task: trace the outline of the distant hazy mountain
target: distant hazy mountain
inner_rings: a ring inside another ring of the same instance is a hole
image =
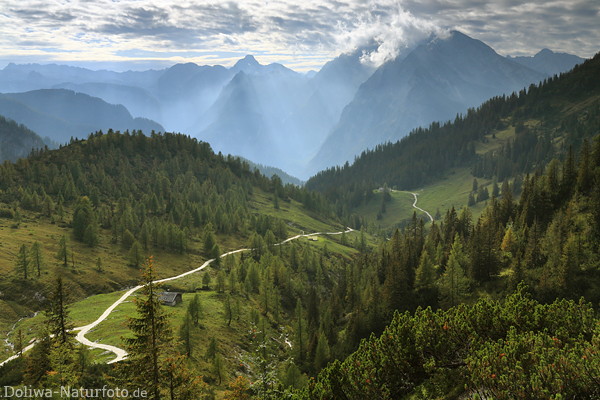
[[[320,148],[327,137],[327,135],[337,122],[344,107],[352,100],[361,84],[366,81],[375,69],[359,61],[363,50],[358,50],[350,54],[343,54],[325,64],[319,72],[314,75],[308,83],[310,95],[303,104],[292,112],[286,123],[286,132],[293,138],[289,139],[296,151],[293,157],[299,162],[291,170],[299,173]]]
[[[366,81],[371,76],[375,69],[361,61],[362,48],[352,53],[348,54],[343,54],[325,64],[319,72],[312,78],[311,84],[316,92],[320,93],[329,102],[328,106],[335,119],[338,119],[343,109],[353,98],[360,85]]]
[[[208,141],[215,150],[243,156],[255,162],[273,165],[286,169],[294,164],[294,155],[298,149],[297,136],[290,133],[286,123],[290,115],[302,105],[309,94],[306,77],[279,64],[261,65],[251,56],[247,56],[230,69],[237,74],[223,89],[218,98],[208,111],[202,116],[198,124],[201,128],[196,135],[201,139]]]
[[[12,120],[0,116],[0,162],[7,160],[15,161],[19,158],[27,157],[32,150],[35,149],[43,148],[45,145],[44,141],[35,133],[23,125],[19,124]]]
[[[532,69],[543,73],[549,76],[557,75],[570,70],[576,65],[585,61],[586,60],[577,56],[565,53],[556,53],[548,49],[543,49],[535,55],[531,57],[526,57],[522,56],[516,57],[506,57],[509,59],[519,63]]]
[[[221,66],[202,66],[192,63],[174,65],[164,71],[151,88],[152,93],[161,103],[162,115],[159,121],[170,131],[174,131],[193,134],[198,130],[199,119],[215,102],[224,86],[230,81],[233,76],[229,70]]]
[[[110,104],[122,104],[134,117],[143,117],[160,120],[162,115],[161,105],[154,95],[149,92],[149,90],[138,87],[113,83],[97,82],[90,82],[88,83],[64,83],[54,86],[55,89],[66,89],[100,98]]]
[[[147,133],[153,130],[158,131],[164,131],[163,127],[154,121],[142,118],[133,118],[124,106],[107,104],[104,100],[68,90],[60,89],[44,89],[21,93],[0,94],[0,115],[3,115],[29,127],[40,135],[49,138],[56,143],[64,143],[69,141],[71,137],[85,138],[91,133],[98,130],[141,130]]]
[[[139,72],[139,71],[118,72],[103,70],[95,71],[84,68],[53,64],[15,64],[11,63],[0,71],[0,92],[21,92],[39,89],[46,89],[51,88],[56,85],[67,83],[78,84],[94,82],[111,83],[145,88],[152,85],[164,71],[159,71],[151,70]]]
[[[311,164],[312,172],[331,165],[342,164],[366,149],[387,141],[395,141],[409,133],[414,127],[425,126],[432,122],[448,120],[496,95],[511,92],[543,79],[545,75],[499,55],[483,42],[471,38],[455,30],[446,38],[436,37],[417,47],[404,58],[398,58],[383,65],[361,86],[351,103],[344,109],[338,123]]]
[[[350,160],[364,149],[385,141],[398,139],[415,127],[439,120],[447,120],[495,95],[521,89],[550,75],[570,69],[581,58],[545,50],[532,57],[501,57],[485,44],[454,31],[448,38],[432,38],[375,70],[361,61],[361,56],[373,48],[360,49],[333,59],[317,72],[299,74],[280,64],[262,65],[250,54],[231,67],[198,65],[193,63],[178,64],[162,70],[116,72],[103,70],[99,71],[53,64],[10,64],[0,71],[0,93],[30,92],[0,96],[0,111],[26,125],[43,136],[47,135],[57,142],[67,141],[72,136],[82,137],[94,130],[137,128],[183,132],[207,141],[218,151],[239,155],[265,165],[274,165],[302,178],[324,167]],[[67,89],[72,91],[49,92],[39,89]]]
[[[241,157],[241,159],[249,164],[251,170],[257,169],[262,174],[267,177],[271,178],[273,175],[277,175],[281,179],[283,184],[293,184],[299,186],[303,186],[304,182],[298,178],[295,177],[278,168],[255,163],[245,158]]]

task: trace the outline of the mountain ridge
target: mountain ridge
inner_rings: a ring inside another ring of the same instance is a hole
[[[448,38],[434,38],[418,46],[407,55],[384,64],[365,82],[361,85],[354,99],[345,108],[336,126],[330,133],[322,148],[313,160],[313,170],[328,166],[318,160],[326,160],[332,165],[340,165],[356,156],[363,150],[388,141],[399,139],[418,126],[425,126],[431,122],[448,120],[495,95],[512,92],[542,80],[545,76],[515,62],[506,59],[482,42],[471,38],[457,31],[453,31]]]

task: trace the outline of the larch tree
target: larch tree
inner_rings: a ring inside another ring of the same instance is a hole
[[[30,250],[31,262],[32,266],[35,270],[38,278],[41,276],[41,271],[43,262],[43,258],[41,250],[41,246],[39,242],[35,241],[32,245]]]
[[[439,281],[440,293],[443,303],[447,306],[454,306],[460,303],[466,297],[469,292],[470,282],[466,275],[465,270],[468,263],[467,256],[463,249],[462,241],[458,235],[455,235],[454,241],[451,250],[446,269]]]
[[[21,246],[17,255],[16,270],[18,275],[21,275],[23,279],[27,280],[29,276],[28,272],[30,263],[27,252],[27,248],[25,244],[21,245]]]
[[[60,239],[58,245],[58,250],[56,256],[57,259],[62,263],[63,267],[67,268],[68,266],[69,253],[70,253],[68,249],[67,239],[65,235],[63,235]]]

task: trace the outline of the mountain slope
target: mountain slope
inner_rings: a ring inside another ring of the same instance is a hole
[[[295,163],[297,154],[302,148],[302,139],[289,134],[286,122],[289,115],[302,104],[308,95],[305,77],[278,64],[260,65],[253,57],[248,56],[237,63],[231,70],[238,71],[234,77],[224,88],[215,102],[199,121],[205,126],[196,136],[211,143],[216,150],[246,157],[254,162],[272,165],[289,170]]]
[[[569,71],[576,65],[580,64],[586,60],[577,56],[565,53],[557,53],[548,49],[544,49],[531,57],[522,56],[516,57],[507,57],[507,58],[534,70],[541,72],[549,76],[551,76]]]
[[[426,125],[434,121],[445,121],[493,96],[514,91],[543,79],[544,75],[502,57],[487,45],[454,30],[448,38],[435,38],[417,47],[404,58],[394,60],[383,65],[361,86],[354,99],[344,110],[339,121],[314,159],[311,167],[319,168],[349,160],[366,148],[371,148],[378,144],[399,139],[416,127]]]
[[[3,162],[7,160],[14,161],[20,158],[27,157],[32,150],[43,148],[45,145],[44,141],[34,132],[30,130],[26,127],[18,124],[13,120],[7,119],[0,115],[0,162]]]
[[[224,86],[232,79],[233,75],[229,70],[221,66],[201,66],[191,63],[177,64],[165,70],[149,89],[161,104],[161,122],[171,131],[191,133],[198,131],[198,125],[204,123],[200,118],[215,102]]]
[[[123,105],[111,105],[100,99],[80,93],[62,89],[46,89],[22,93],[0,94],[0,114],[8,117],[29,127],[40,135],[58,143],[64,143],[69,141],[71,137],[85,137],[94,131],[111,129],[120,130],[141,130],[149,134],[152,130],[163,131],[163,127],[153,121],[141,118],[133,118]]]
[[[349,54],[343,54],[325,64],[322,68],[308,83],[311,94],[309,98],[296,109],[292,113],[286,122],[287,135],[291,138],[298,138],[290,143],[297,149],[293,156],[300,161],[297,171],[301,176],[306,176],[306,166],[325,141],[329,132],[336,124],[344,107],[353,99],[359,87],[374,72],[373,68],[361,62],[360,58],[362,51],[358,50]]]
[[[100,82],[90,82],[88,83],[64,83],[54,86],[53,89],[65,89],[95,97],[100,98],[110,104],[121,104],[134,116],[157,120],[162,120],[162,114],[161,105],[157,98],[147,90],[139,87],[112,83]]]
[[[528,91],[492,99],[453,122],[442,125],[435,123],[428,128],[418,128],[408,136],[397,142],[379,146],[373,150],[363,152],[351,166],[337,167],[322,171],[307,182],[306,187],[327,193],[330,198],[354,208],[364,201],[364,193],[387,183],[390,187],[403,188],[417,188],[444,178],[453,167],[467,167],[475,176],[502,181],[540,168],[554,157],[565,156],[570,145],[576,150],[582,145],[583,138],[596,134],[600,116],[600,53],[592,59],[574,68],[571,72],[549,79],[539,86],[531,86]]]

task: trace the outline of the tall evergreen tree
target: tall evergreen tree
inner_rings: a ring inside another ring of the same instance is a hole
[[[52,368],[50,360],[51,342],[50,335],[45,325],[38,330],[37,335],[38,340],[36,344],[30,352],[26,354],[23,381],[24,384],[28,385],[43,386],[47,381],[48,377],[48,373]]]
[[[188,305],[187,314],[189,314],[191,321],[194,325],[194,326],[198,326],[202,313],[202,308],[199,295],[195,294],[192,300]]]
[[[300,299],[297,299],[295,311],[296,324],[295,331],[296,338],[295,339],[295,354],[296,362],[300,365],[304,364],[305,358],[305,334],[306,326],[302,304]]]
[[[29,268],[30,262],[28,256],[27,248],[25,244],[21,245],[21,246],[17,255],[16,270],[17,274],[22,276],[23,279],[27,280],[29,276],[28,271],[29,273]]]
[[[151,399],[156,400],[161,399],[161,388],[163,384],[164,361],[171,351],[173,339],[171,328],[168,317],[160,305],[158,288],[154,282],[156,278],[154,270],[154,262],[151,256],[145,263],[142,279],[142,297],[136,300],[137,317],[130,317],[128,325],[134,337],[125,339],[126,347],[129,354],[126,370],[128,381],[131,386],[143,387],[147,390]]]
[[[180,328],[179,334],[180,340],[183,345],[186,357],[190,357],[192,352],[192,346],[191,329],[192,319],[190,316],[189,312],[184,315],[183,322]]]
[[[80,198],[75,207],[72,224],[74,235],[76,239],[85,243],[92,247],[97,244],[98,236],[97,219],[95,211],[93,209],[92,203],[86,195]]]
[[[43,258],[41,250],[41,246],[39,242],[37,241],[36,241],[32,244],[30,252],[31,258],[31,263],[37,274],[37,278],[41,276],[41,271],[43,262]]]
[[[60,239],[58,245],[58,250],[56,256],[56,257],[62,264],[64,268],[68,268],[68,261],[70,252],[69,252],[68,248],[67,239],[65,235],[63,235]]]
[[[49,298],[50,300],[49,307],[46,312],[46,316],[48,321],[48,329],[51,335],[53,335],[53,342],[57,342],[61,344],[65,344],[69,343],[74,334],[71,332],[72,326],[69,319],[69,313],[67,303],[67,294],[65,290],[62,277],[60,275],[56,278],[56,282],[53,290]]]
[[[128,255],[129,265],[133,267],[138,268],[142,265],[144,259],[143,248],[139,242],[136,239],[131,246]]]
[[[470,284],[465,272],[468,261],[467,256],[463,249],[463,245],[460,237],[456,234],[451,250],[446,269],[439,282],[440,288],[440,294],[445,305],[451,307],[456,305],[463,301],[468,294]]]

